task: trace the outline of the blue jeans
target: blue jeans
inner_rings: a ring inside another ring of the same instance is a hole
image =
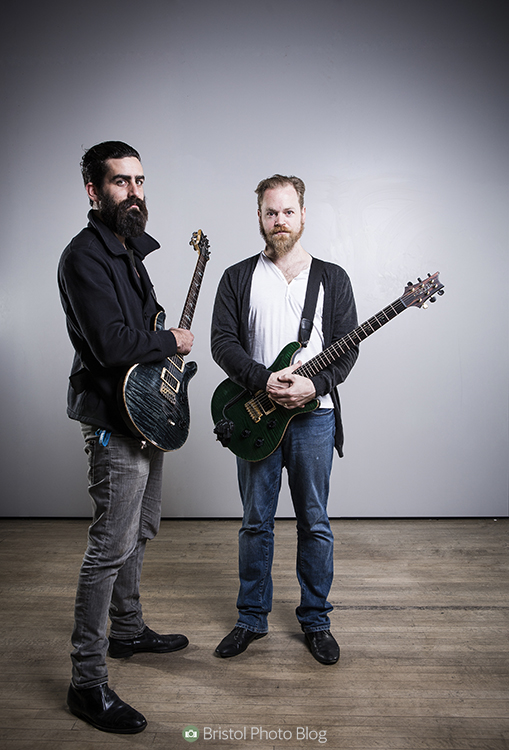
[[[334,413],[332,409],[323,409],[294,417],[291,421],[280,445],[270,456],[258,462],[251,462],[238,458],[237,464],[239,487],[244,511],[242,524],[239,534],[239,570],[240,586],[237,604],[239,612],[237,625],[259,633],[267,632],[268,626],[267,615],[271,611],[273,589],[271,572],[274,547],[274,523],[281,483],[283,466],[287,469],[289,485],[297,522],[297,575],[301,589],[301,599],[295,613],[304,633],[329,629],[332,607],[327,600],[333,578],[333,537],[327,513],[330,474],[332,467],[335,427]]]
[[[139,635],[145,627],[139,597],[139,587],[146,541],[155,537],[160,525],[163,453],[148,443],[143,449],[140,440],[112,433],[106,446],[100,443],[94,427],[83,424],[82,429],[88,461],[88,479],[93,508],[93,519],[88,531],[88,543],[80,571],[75,604],[75,619],[72,641],[74,649],[71,655],[73,684],[79,688],[93,687],[107,682],[108,674],[106,664],[108,614],[111,620],[110,634],[117,638],[126,639]]]

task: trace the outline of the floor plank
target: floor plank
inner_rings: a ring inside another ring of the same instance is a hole
[[[294,614],[300,592],[295,577],[295,521],[277,520],[274,571],[274,608],[270,618],[270,634],[236,659],[220,660],[212,655],[219,640],[234,625],[237,587],[237,521],[163,520],[159,536],[148,546],[142,585],[145,619],[155,630],[188,633],[192,642],[186,650],[170,655],[143,654],[128,660],[109,660],[111,686],[146,715],[150,725],[144,733],[130,737],[102,734],[71,716],[64,703],[70,673],[69,644],[76,579],[85,545],[87,522],[82,520],[5,519],[0,522],[0,583],[4,627],[0,630],[0,747],[4,750],[65,750],[201,747],[275,750],[320,747],[348,750],[509,750],[509,628],[507,519],[375,520],[334,520],[333,525],[336,540],[333,629],[341,645],[340,665],[328,668],[314,661],[306,648]],[[196,743],[186,743],[181,733],[187,725],[196,725],[202,734]]]

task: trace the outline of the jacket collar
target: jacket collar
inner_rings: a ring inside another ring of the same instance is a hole
[[[88,214],[89,226],[99,233],[102,240],[110,252],[116,255],[126,254],[126,249],[116,236],[100,219],[97,211],[91,209]],[[133,238],[128,238],[129,245],[133,247],[134,251],[141,259],[145,258],[148,254],[160,248],[160,244],[152,237],[145,232],[141,237]]]

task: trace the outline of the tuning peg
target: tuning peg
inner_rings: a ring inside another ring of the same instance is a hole
[[[419,276],[418,278],[418,282],[421,283],[422,283],[422,280]]]
[[[441,289],[438,291],[438,295],[441,296],[446,293],[444,289]]]
[[[436,301],[436,297],[431,297],[429,301],[432,303],[435,303]]]

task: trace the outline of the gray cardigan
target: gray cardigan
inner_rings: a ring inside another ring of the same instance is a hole
[[[249,340],[248,323],[252,274],[259,258],[258,254],[231,266],[225,271],[218,286],[212,318],[211,341],[212,356],[216,362],[226,373],[231,380],[254,392],[265,389],[271,371],[263,365],[254,361],[247,353]],[[325,348],[357,327],[357,315],[351,283],[345,271],[336,264],[325,262],[322,278],[324,297],[322,330]],[[340,456],[343,455],[343,431],[337,386],[346,379],[358,356],[358,347],[354,347],[311,379],[315,387],[317,396],[322,396],[330,393],[334,404],[336,420],[336,431],[335,446]]]

